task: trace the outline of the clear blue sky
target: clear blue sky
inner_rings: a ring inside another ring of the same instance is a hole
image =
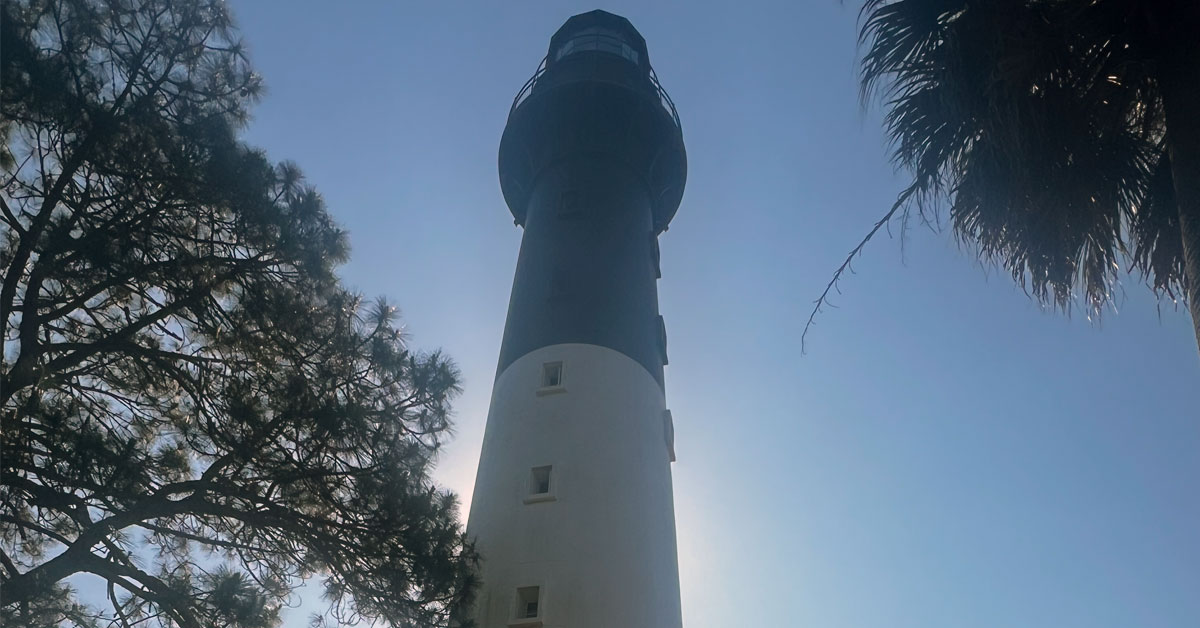
[[[1200,625],[1200,361],[1185,311],[1155,301],[1137,278],[1127,278],[1118,310],[1097,323],[1041,311],[1005,275],[984,269],[946,235],[915,229],[906,240],[875,241],[811,335],[808,356],[800,357],[800,334],[811,303],[848,250],[890,203],[902,183],[887,161],[877,110],[861,113],[855,83],[855,1],[812,0],[756,4],[625,2],[599,5],[629,18],[648,40],[651,61],[679,108],[689,153],[689,182],[681,209],[662,243],[661,305],[671,338],[666,394],[676,420],[678,460],[674,468],[684,619],[687,627],[802,626],[817,628],[1193,628]],[[457,405],[457,437],[444,454],[435,477],[469,502],[520,236],[500,197],[495,156],[510,101],[545,52],[549,36],[569,16],[597,5],[527,0],[504,2],[271,3],[237,0],[232,7],[268,90],[246,134],[274,158],[297,161],[351,235],[353,258],[343,269],[344,280],[367,294],[387,294],[402,310],[416,347],[447,349],[465,374],[465,393]],[[303,613],[293,612],[287,625],[303,626]]]

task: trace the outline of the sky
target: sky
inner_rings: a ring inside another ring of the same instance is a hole
[[[927,628],[1193,628],[1200,625],[1200,362],[1186,310],[1155,299],[1138,277],[1126,277],[1116,305],[1098,320],[1041,310],[1005,274],[981,265],[947,233],[923,227],[873,241],[801,349],[801,334],[812,304],[846,254],[888,207],[905,180],[889,163],[878,108],[860,108],[856,80],[856,2],[549,2],[270,2],[233,0],[231,6],[267,91],[244,135],[274,159],[297,162],[351,237],[353,259],[340,270],[346,283],[370,296],[385,295],[400,308],[414,348],[443,348],[463,370],[465,391],[456,404],[456,435],[441,456],[434,479],[469,503],[521,234],[502,201],[496,171],[497,149],[511,100],[544,56],[550,35],[571,15],[599,7],[628,17],[647,39],[651,63],[679,109],[689,160],[688,186],[678,215],[661,239],[660,305],[671,338],[665,390],[676,424],[675,499],[684,623],[689,628],[768,626]],[[310,586],[285,623],[297,627],[320,601]]]

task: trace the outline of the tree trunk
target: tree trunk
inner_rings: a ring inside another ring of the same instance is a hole
[[[1186,295],[1199,349],[1200,345],[1200,34],[1200,6],[1192,0],[1168,0],[1170,19],[1166,24],[1167,43],[1159,62],[1159,77],[1167,123],[1166,136],[1179,215],[1184,261]]]

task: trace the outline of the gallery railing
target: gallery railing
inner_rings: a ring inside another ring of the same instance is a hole
[[[533,75],[529,78],[515,97],[509,113],[510,118],[520,104],[528,98],[539,81],[547,71],[548,57],[544,57]],[[681,129],[681,123],[675,106],[669,95],[658,80],[653,68],[649,68],[649,75],[650,82],[663,109],[669,113],[676,127]],[[616,84],[622,84],[616,81],[604,81]]]

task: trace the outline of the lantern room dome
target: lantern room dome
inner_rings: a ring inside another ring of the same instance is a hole
[[[634,169],[651,195],[655,233],[665,230],[679,207],[686,180],[686,155],[678,113],[650,64],[645,40],[626,18],[598,10],[570,17],[551,38],[550,46],[539,67],[514,98],[500,146],[499,169],[502,192],[517,224],[524,224],[530,196],[544,173],[574,156],[604,154]]]
[[[600,10],[596,10],[575,16],[568,19],[551,38],[550,45],[547,56],[547,64],[551,65],[573,54],[588,51],[598,51],[620,56],[641,67],[649,67],[649,62],[645,40],[626,18]]]

